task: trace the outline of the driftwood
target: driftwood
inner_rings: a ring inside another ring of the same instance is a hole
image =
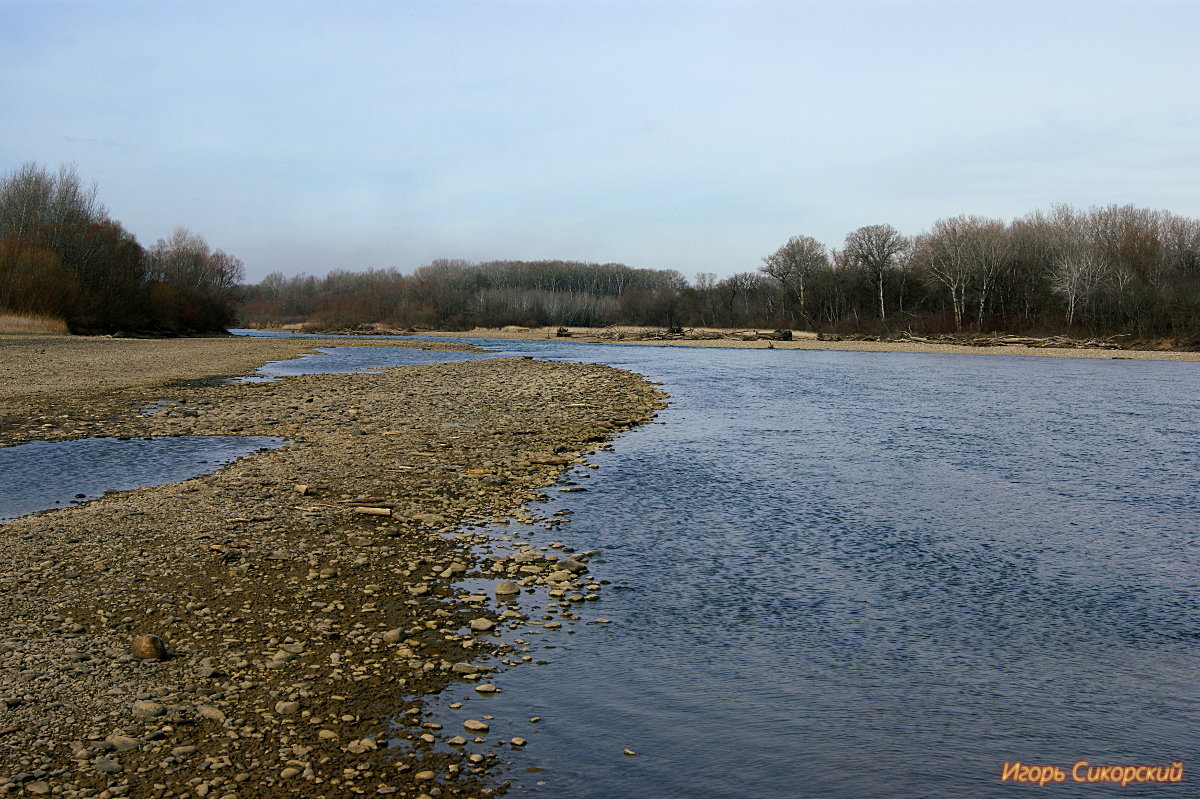
[[[899,337],[872,337],[863,340],[902,341],[925,343],[955,344],[965,346],[992,347],[1013,347],[1120,350],[1122,346],[1113,340],[1128,337],[1122,334],[1103,339],[1074,339],[1063,336],[1038,337],[997,334],[986,336],[963,336],[946,334],[925,336],[905,335]]]

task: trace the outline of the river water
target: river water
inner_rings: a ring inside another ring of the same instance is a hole
[[[1196,778],[1171,786],[1078,786],[1068,776],[1073,763],[1196,766],[1200,675],[1200,373],[1193,363],[985,356],[672,348],[479,341],[512,352],[610,363],[664,382],[672,403],[656,423],[622,436],[580,493],[558,495],[542,512],[569,509],[572,521],[553,537],[604,553],[592,571],[634,589],[607,592],[592,612],[613,624],[582,627],[565,645],[540,655],[547,665],[512,670],[495,680],[505,691],[484,701],[497,720],[542,716],[540,723],[510,726],[529,741],[524,758],[546,771],[512,774],[518,792],[557,797],[1000,797],[1031,788],[999,782],[1004,762],[1060,765],[1068,783],[1043,789],[1087,796],[1195,796]],[[461,713],[483,713],[475,699]]]
[[[586,621],[570,635],[529,636],[541,664],[497,673],[502,693],[483,698],[464,687],[462,710],[440,709],[444,716],[493,714],[491,739],[519,735],[529,740],[506,774],[514,795],[624,799],[628,797],[1003,797],[1035,789],[999,780],[1006,761],[1060,766],[1067,782],[1040,789],[1059,796],[1195,796],[1200,705],[1200,364],[995,356],[673,348],[475,340],[506,354],[609,363],[663,382],[672,404],[654,423],[631,431],[591,458],[600,468],[572,478],[588,491],[553,496],[539,511],[569,513],[570,523],[542,536],[603,553],[592,561],[594,575],[616,583],[580,611]],[[1074,785],[1068,772],[1078,760],[1101,765],[1186,765],[1183,785]]]
[[[238,458],[285,444],[282,438],[255,436],[177,436],[142,439],[92,438],[54,442],[38,441],[0,449],[0,521],[95,498],[109,491],[120,491],[181,481],[222,468]]]

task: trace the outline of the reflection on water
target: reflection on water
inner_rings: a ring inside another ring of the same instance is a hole
[[[0,490],[0,521],[97,497],[110,490],[118,491],[176,482],[214,471],[242,456],[283,445],[281,438],[227,436],[219,437],[183,436],[145,439],[94,438],[55,442],[38,441],[0,449],[0,474],[4,477]]]

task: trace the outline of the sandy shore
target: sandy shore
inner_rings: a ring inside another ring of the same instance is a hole
[[[555,328],[511,329],[477,328],[466,332],[420,332],[422,336],[465,338],[491,338],[521,340],[553,340],[569,342],[636,344],[651,346],[670,346],[806,350],[991,355],[1010,355],[1052,357],[1188,361],[1200,361],[1200,352],[1189,352],[1006,346],[985,347],[935,343],[897,342],[842,341],[818,340],[814,334],[798,331],[793,341],[741,340],[733,337],[739,331],[727,330],[705,331],[732,337],[664,340],[638,338],[642,334],[653,330],[640,328],[569,328],[570,338],[557,338]],[[617,339],[613,333],[620,333],[624,337]]]
[[[584,555],[496,541],[461,521],[514,518],[542,522],[523,504],[606,439],[652,416],[662,396],[638,376],[607,367],[510,359],[399,368],[363,374],[295,377],[282,382],[181,387],[173,381],[238,372],[320,344],[320,340],[52,341],[0,339],[0,366],[7,378],[31,376],[23,390],[3,380],[5,411],[40,409],[42,418],[6,422],[6,439],[231,434],[282,436],[293,443],[190,481],[106,496],[83,505],[0,523],[6,554],[0,573],[0,795],[265,797],[420,796],[489,796],[498,788],[496,772],[519,746],[488,733],[486,693],[479,694],[475,729],[445,729],[421,701],[456,681],[503,684],[503,669],[528,656],[496,633],[521,628],[523,635],[562,635],[581,615],[563,593],[597,593]],[[520,596],[467,595],[455,585],[464,576],[519,583]],[[160,636],[170,657],[135,658],[135,638]],[[173,400],[150,416],[140,410],[157,397]],[[471,551],[482,546],[493,552],[481,561]]]

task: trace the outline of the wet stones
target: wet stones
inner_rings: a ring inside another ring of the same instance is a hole
[[[585,564],[576,559],[577,556],[573,556],[559,561],[555,564],[561,569],[576,574],[580,574],[585,572],[589,569]]]

